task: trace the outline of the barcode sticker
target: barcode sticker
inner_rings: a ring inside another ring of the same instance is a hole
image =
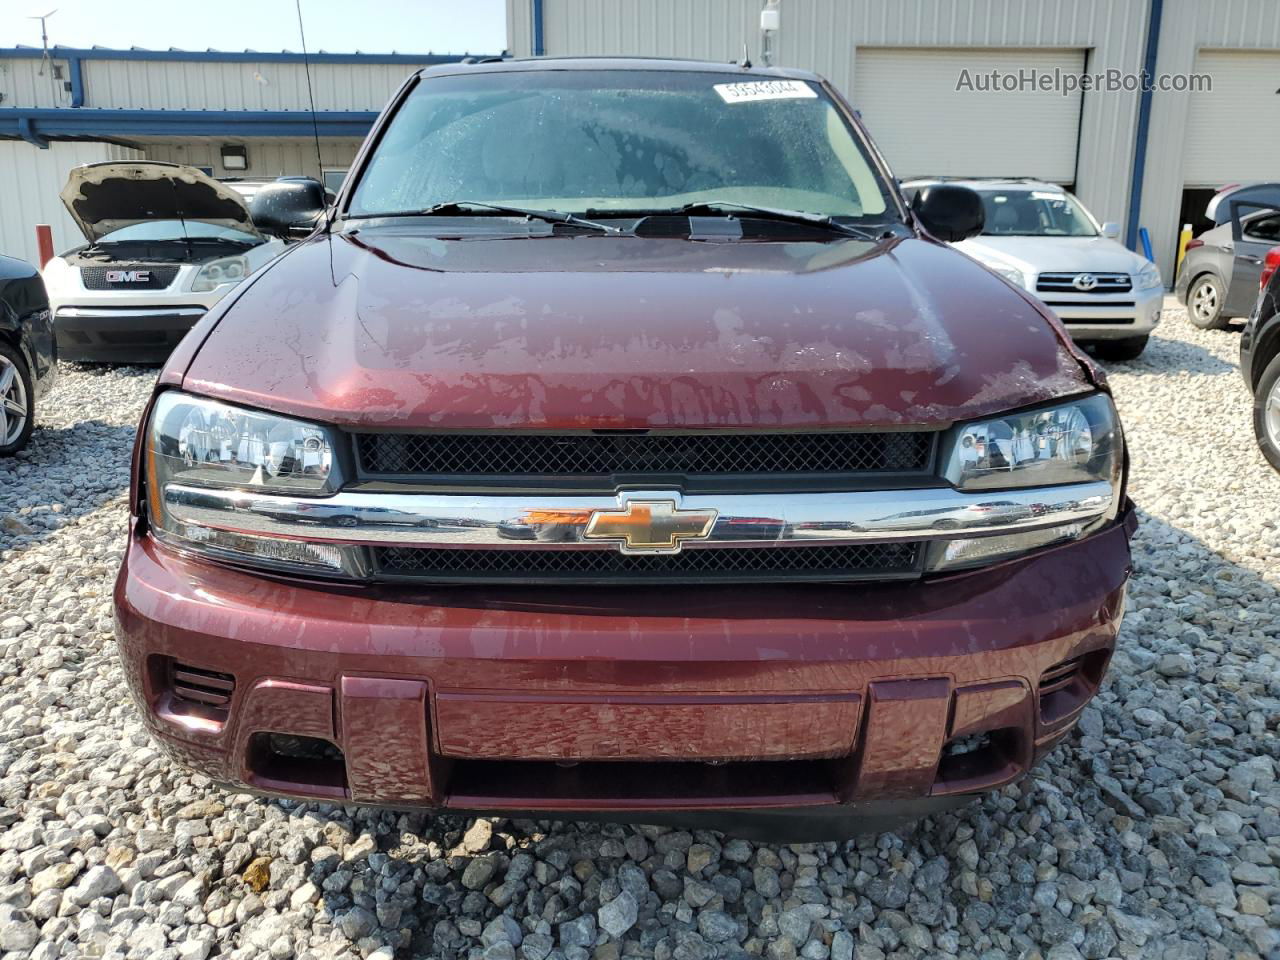
[[[712,87],[725,102],[731,104],[771,100],[816,98],[817,94],[808,83],[798,80],[773,80],[736,83],[716,84]]]

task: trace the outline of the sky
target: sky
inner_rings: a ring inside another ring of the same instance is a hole
[[[110,4],[99,0],[0,0],[0,47],[41,44],[40,24],[26,17],[56,11],[48,20],[49,45],[127,47],[272,51],[300,49],[295,0],[223,0],[190,6],[176,5],[170,0],[127,0]],[[505,0],[301,0],[308,50],[336,52],[469,53],[501,53],[506,44]]]

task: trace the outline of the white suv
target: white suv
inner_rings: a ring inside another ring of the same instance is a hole
[[[262,235],[251,221],[244,191],[211,179],[193,167],[155,161],[89,163],[72,169],[60,197],[88,242],[51,259],[42,271],[52,310],[59,357],[63,360],[162,364],[189,329],[230,290],[285,249],[284,241]]]
[[[1103,359],[1130,360],[1140,355],[1160,317],[1164,286],[1157,266],[1116,242],[1117,224],[1099,224],[1074,196],[1056,184],[1025,180],[950,181],[974,189],[983,199],[987,221],[982,234],[953,245],[1014,284],[1036,295],[1057,314],[1077,342],[1088,344]],[[915,180],[902,185],[909,194],[938,180]]]

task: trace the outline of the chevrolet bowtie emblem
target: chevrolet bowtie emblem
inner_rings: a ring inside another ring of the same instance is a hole
[[[709,536],[717,516],[715,509],[678,509],[675,500],[627,500],[621,509],[593,511],[583,535],[586,539],[618,541],[622,553],[679,553],[685,540],[705,539]]]

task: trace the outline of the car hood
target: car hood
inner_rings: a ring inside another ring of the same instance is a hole
[[[1102,237],[1043,237],[982,235],[955,244],[956,248],[981,261],[1009,264],[1033,276],[1041,272],[1104,272],[1136,274],[1149,263],[1146,259],[1130,251],[1113,239]]]
[[[594,236],[452,240],[366,232],[303,241],[245,285],[219,319],[211,316],[202,346],[181,351],[174,361],[187,390],[346,426],[460,429],[513,428],[807,427],[934,426],[1080,392],[1093,382],[1058,322],[978,265],[940,244],[916,239],[885,242],[761,243]]]
[[[158,220],[182,220],[202,222],[235,229],[260,237],[251,220],[244,200],[237,192],[192,167],[162,162],[107,162],[82,165],[72,169],[59,197],[90,244],[113,231],[135,224]]]

